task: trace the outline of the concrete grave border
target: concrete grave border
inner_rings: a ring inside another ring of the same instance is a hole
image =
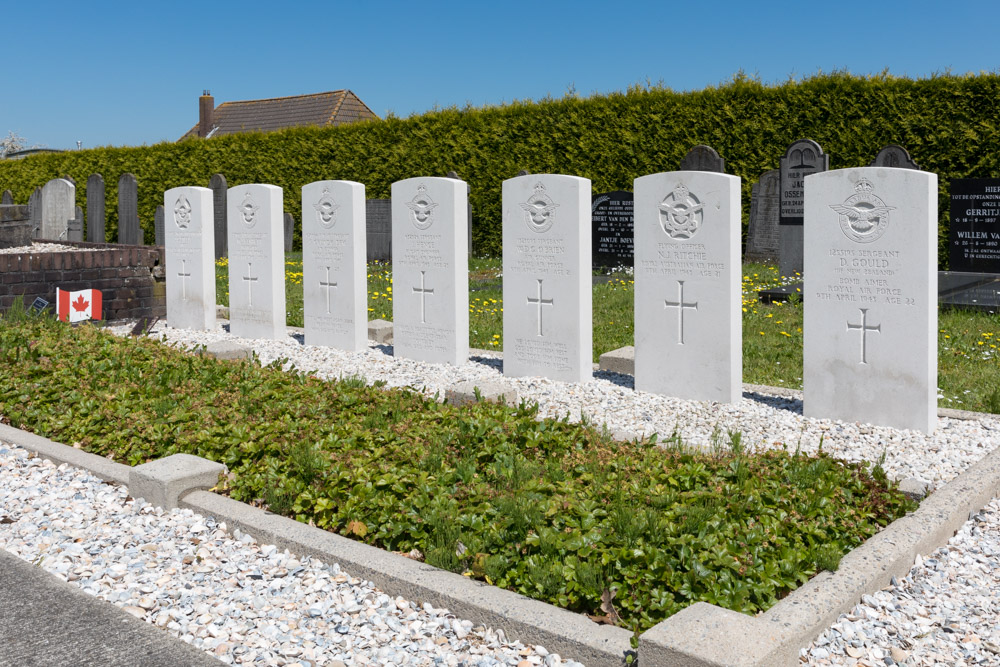
[[[331,563],[336,562],[354,575],[369,580],[388,593],[444,607],[472,621],[500,629],[527,644],[536,644],[588,665],[624,665],[632,636],[628,630],[593,623],[586,617],[289,519],[202,489],[210,483],[203,474],[186,485],[177,482],[179,463],[220,466],[194,456],[170,457],[135,469],[0,423],[0,438],[51,460],[85,469],[105,481],[127,485],[131,494],[141,476],[144,496],[154,498],[157,464],[172,458],[168,477],[159,481],[165,498],[167,484],[179,507],[210,515],[257,538],[258,542],[269,543]],[[866,594],[877,592],[893,578],[907,574],[917,553],[926,555],[944,544],[974,514],[1000,493],[1000,449],[996,449],[924,500],[916,511],[897,520],[842,558],[838,571],[821,573],[756,618],[699,601],[640,635],[638,653],[644,666],[667,665],[682,667],[767,667],[799,664],[798,653]],[[968,413],[966,418],[991,416]],[[777,388],[759,387],[771,394]]]

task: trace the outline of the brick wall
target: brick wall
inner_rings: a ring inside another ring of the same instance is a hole
[[[102,290],[103,300],[103,318],[108,320],[147,317],[164,317],[166,313],[166,297],[164,277],[164,251],[162,247],[88,243],[59,242],[63,245],[75,246],[82,249],[42,253],[0,254],[0,311],[6,310],[19,295],[28,307],[37,296],[49,301],[54,313],[57,287],[70,291],[93,288]]]

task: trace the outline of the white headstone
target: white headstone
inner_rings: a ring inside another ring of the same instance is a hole
[[[75,185],[66,179],[54,179],[47,182],[42,188],[41,201],[41,217],[40,238],[50,240],[68,240],[69,220],[75,217]]]
[[[283,195],[281,188],[272,185],[248,184],[228,189],[228,224],[230,330],[234,335],[250,338],[286,338],[286,308],[284,268]]]
[[[937,174],[908,169],[869,167],[837,170],[805,177],[804,353],[804,414],[809,417],[827,418],[933,432],[937,423]]]
[[[592,378],[591,184],[588,179],[573,176],[545,174],[522,176],[504,181],[502,186],[503,216],[502,226],[504,314],[503,318],[504,374],[511,377],[540,376],[567,382],[581,382]]]
[[[742,394],[741,245],[740,179],[734,176],[700,171],[682,171],[644,176],[635,180],[635,388],[639,390],[688,399],[736,403]]]
[[[166,263],[166,284],[167,322],[169,326],[184,329],[206,330],[214,328],[216,319],[216,290],[214,250],[213,192],[203,187],[179,187],[164,192],[163,208]]]
[[[424,361],[458,365],[467,362],[469,348],[467,207],[468,189],[465,182],[447,178],[424,177],[404,180],[392,184],[393,343],[394,355]]]
[[[351,351],[359,351],[367,347],[367,283],[365,211],[365,189],[363,184],[347,181],[321,181],[310,183],[302,188],[303,275],[305,344],[330,346]]]

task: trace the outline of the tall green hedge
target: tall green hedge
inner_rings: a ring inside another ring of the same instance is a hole
[[[119,175],[132,171],[139,181],[139,209],[147,242],[153,241],[153,214],[164,190],[181,185],[207,185],[212,173],[224,173],[230,186],[251,182],[270,183],[285,188],[285,210],[301,219],[300,186],[318,179],[351,179],[366,184],[368,198],[388,197],[393,181],[420,175],[442,175],[453,169],[470,184],[474,216],[473,238],[477,254],[499,255],[501,242],[501,182],[525,168],[533,173],[564,173],[591,178],[595,192],[631,188],[634,177],[676,169],[685,152],[696,144],[710,144],[725,158],[728,172],[742,177],[744,222],[748,214],[751,185],[763,171],[774,168],[791,141],[812,137],[831,155],[831,168],[867,165],[884,144],[904,145],[923,169],[939,174],[942,266],[947,262],[948,189],[951,178],[1000,176],[1000,74],[944,75],[916,81],[884,74],[865,78],[837,72],[771,86],[741,75],[724,85],[686,94],[658,87],[634,87],[625,92],[582,99],[574,96],[486,108],[446,109],[404,119],[393,118],[334,128],[299,128],[270,133],[252,133],[131,148],[104,148],[34,156],[23,160],[0,162],[0,189],[11,188],[19,204],[25,202],[35,186],[65,174],[78,181],[78,204],[85,206],[85,182],[90,173],[102,173],[107,183],[108,239],[117,238],[116,189]]]

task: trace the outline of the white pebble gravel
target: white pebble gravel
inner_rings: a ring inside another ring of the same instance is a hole
[[[390,596],[330,564],[280,551],[189,510],[165,510],[128,497],[127,490],[64,464],[57,466],[14,445],[0,443],[0,547],[97,597],[110,602],[230,664],[293,665],[431,665],[454,666],[533,665],[583,667],[579,663],[505,637],[503,631],[481,627],[441,609]]]
[[[76,251],[92,252],[102,250],[102,248],[92,248],[77,246],[73,246],[56,243],[50,243],[34,243],[30,246],[22,246],[7,248],[0,248],[0,254],[33,254],[51,252]]]

